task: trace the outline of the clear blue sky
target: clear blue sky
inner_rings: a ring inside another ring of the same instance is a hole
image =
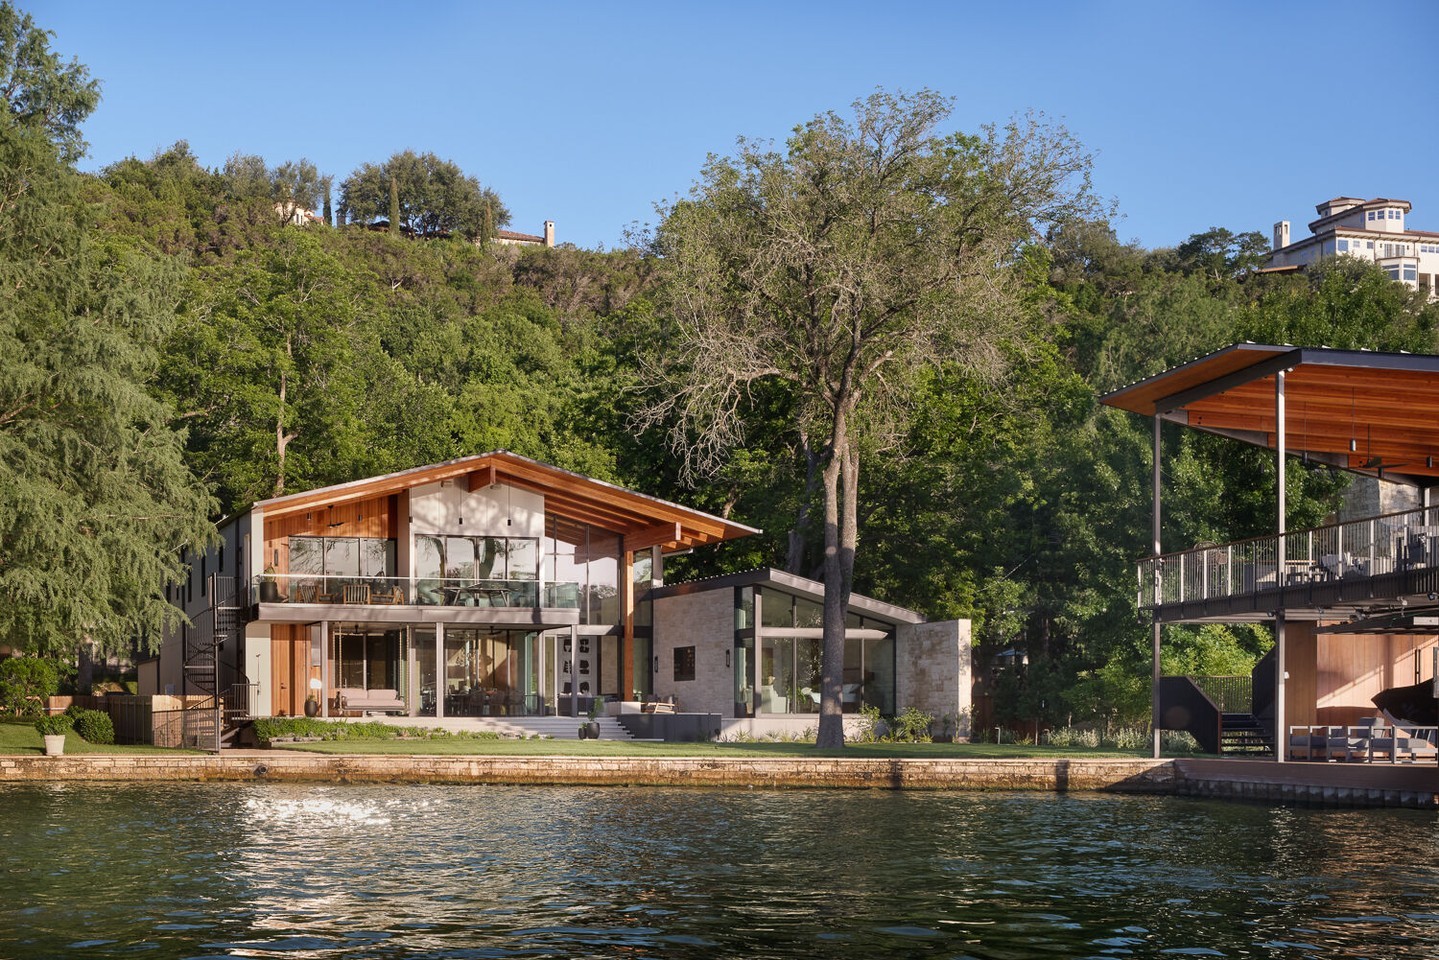
[[[272,164],[305,156],[338,178],[408,147],[450,159],[499,193],[513,213],[512,229],[538,233],[545,218],[556,220],[558,239],[589,247],[620,244],[626,224],[653,220],[653,202],[687,191],[708,152],[731,153],[737,135],[783,138],[794,125],[825,109],[839,109],[875,90],[929,87],[957,98],[952,127],[967,131],[1033,108],[1061,121],[1095,154],[1095,187],[1119,206],[1118,236],[1152,247],[1173,245],[1212,226],[1269,232],[1274,221],[1288,218],[1301,236],[1317,202],[1339,194],[1412,200],[1411,227],[1439,230],[1438,123],[1432,97],[1439,36],[1425,17],[1381,19],[1382,8],[1350,3],[1163,2],[779,2],[416,2],[17,0],[54,37],[54,48],[87,64],[104,86],[104,101],[84,129],[91,146],[87,170],[187,140],[204,165],[219,166],[234,151],[259,154]]]

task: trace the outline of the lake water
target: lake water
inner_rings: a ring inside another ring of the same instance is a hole
[[[1439,817],[1419,811],[1326,811],[1179,799],[1091,795],[411,786],[165,785],[0,785],[0,957],[368,957],[485,958],[524,957],[957,957],[990,958],[1167,956],[1432,958],[1439,954]]]

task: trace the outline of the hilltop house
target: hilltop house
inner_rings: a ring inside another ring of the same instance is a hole
[[[543,226],[543,235],[534,235],[508,230],[500,229],[495,232],[490,242],[501,245],[524,246],[542,246],[550,249],[555,246],[554,230],[555,222],[547,220]]]
[[[190,577],[170,595],[194,624],[167,636],[157,661],[142,669],[142,693],[208,696],[233,719],[306,713],[336,716],[381,712],[417,717],[577,715],[599,694],[615,701],[672,700],[679,711],[720,715],[727,729],[768,730],[813,727],[818,706],[818,650],[822,584],[770,569],[673,586],[664,583],[665,555],[757,533],[749,527],[505,452],[500,451],[262,501],[221,524],[218,546],[190,562]],[[872,704],[887,713],[912,705],[938,716],[962,714],[970,701],[968,622],[927,623],[914,612],[856,595],[851,602],[842,700],[847,713]]]
[[[1406,216],[1412,207],[1408,201],[1382,198],[1367,200],[1349,197],[1336,197],[1316,206],[1319,218],[1309,224],[1311,235],[1291,243],[1289,221],[1279,221],[1274,225],[1272,251],[1265,269],[1272,272],[1300,269],[1324,257],[1346,255],[1376,262],[1393,279],[1413,289],[1422,290],[1431,298],[1439,297],[1439,233],[1406,229]]]

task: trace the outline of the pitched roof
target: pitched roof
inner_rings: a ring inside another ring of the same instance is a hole
[[[573,530],[585,524],[623,536],[626,550],[638,550],[657,545],[670,550],[685,549],[758,533],[757,529],[598,480],[502,450],[264,500],[255,504],[267,519],[312,509],[393,494],[425,484],[443,481],[464,483],[471,490],[501,482],[544,494],[547,525]]]

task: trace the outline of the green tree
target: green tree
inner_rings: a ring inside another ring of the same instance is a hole
[[[39,714],[47,698],[56,694],[59,688],[59,670],[54,662],[45,658],[29,656],[19,656],[0,659],[0,708],[20,716],[34,716]]]
[[[340,207],[342,218],[348,221],[371,222],[387,216],[389,212],[391,181],[395,183],[399,209],[398,224],[413,236],[422,238],[454,234],[473,240],[484,235],[486,213],[492,228],[509,224],[509,213],[492,190],[482,187],[477,179],[467,175],[453,162],[442,160],[432,153],[417,154],[408,150],[394,155],[382,164],[364,164],[341,183]]]
[[[257,500],[324,483],[354,478],[353,467],[362,450],[359,410],[366,389],[354,359],[359,335],[356,303],[364,283],[324,249],[325,233],[279,229],[270,246],[251,251],[232,266],[213,268],[201,276],[201,295],[192,298],[182,322],[166,349],[162,384],[190,427],[190,454],[198,470],[215,484],[227,511]]]
[[[788,394],[786,408],[794,430],[818,457],[824,510],[824,643],[819,745],[831,747],[844,743],[840,703],[845,621],[855,561],[860,460],[886,445],[905,418],[915,375],[946,361],[976,380],[990,379],[1002,366],[1002,347],[1018,330],[1013,264],[1021,247],[1044,228],[1090,210],[1087,158],[1067,133],[1030,118],[974,136],[936,134],[951,108],[948,99],[924,90],[916,95],[876,94],[856,104],[853,122],[827,113],[796,129],[783,153],[742,139],[738,158],[710,158],[689,198],[665,206],[654,246],[668,267],[669,359],[650,374],[658,395],[648,412],[648,423],[670,423],[675,450],[695,472],[713,471],[730,448],[742,445],[755,384],[775,380]]]
[[[62,163],[73,163],[85,154],[87,147],[78,127],[99,102],[99,83],[89,77],[88,70],[74,59],[65,64],[48,46],[52,34],[37,27],[29,14],[20,11],[8,0],[0,4],[0,95],[5,105],[0,117],[3,122],[38,131],[55,146]]]
[[[107,651],[129,650],[137,637],[152,641],[180,615],[163,597],[163,587],[181,576],[177,552],[206,541],[210,505],[183,461],[183,436],[170,428],[171,411],[145,391],[156,366],[156,348],[173,324],[178,275],[173,265],[141,254],[117,238],[99,235],[90,227],[92,212],[81,203],[77,176],[63,161],[79,143],[74,127],[84,115],[75,103],[92,101],[80,67],[60,68],[38,32],[8,6],[0,9],[0,50],[26,49],[25,63],[52,65],[48,77],[32,67],[25,80],[29,93],[0,114],[0,264],[0,592],[0,643],[31,653],[71,652],[86,637]]]
[[[1214,280],[1234,277],[1258,267],[1268,260],[1269,242],[1262,232],[1252,231],[1236,234],[1225,228],[1213,227],[1206,231],[1192,235],[1175,250],[1177,268],[1186,273],[1199,273]]]
[[[270,195],[281,223],[290,223],[298,211],[314,211],[326,189],[325,184],[326,178],[322,177],[314,163],[305,158],[294,161],[287,161],[270,170],[268,175]]]

